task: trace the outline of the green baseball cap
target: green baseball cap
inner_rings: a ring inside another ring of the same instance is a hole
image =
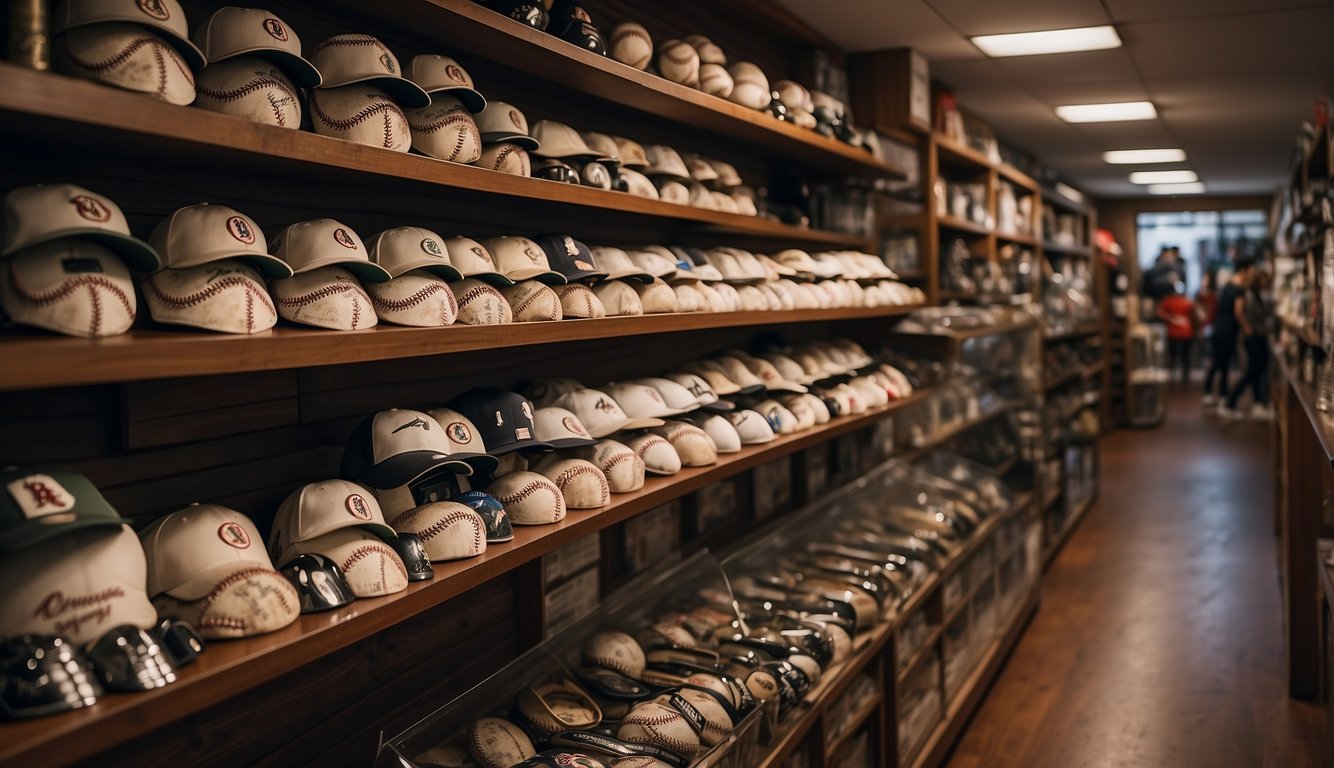
[[[8,467],[0,471],[0,553],[10,554],[30,547],[45,540],[77,530],[93,527],[118,527],[126,522],[87,478],[76,473],[58,470],[36,470],[29,468]]]

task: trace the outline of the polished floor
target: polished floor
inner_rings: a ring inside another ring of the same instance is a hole
[[[1156,430],[1116,432],[1103,442],[1103,494],[1046,574],[1038,612],[947,763],[952,768],[1142,768],[1265,766],[1296,768],[1321,765],[1325,735],[1321,709],[1286,697],[1267,424],[1249,422],[1227,424],[1202,416],[1196,388],[1172,394],[1167,423]]]

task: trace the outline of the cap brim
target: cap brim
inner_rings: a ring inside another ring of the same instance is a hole
[[[508,271],[504,276],[513,281],[534,280],[547,285],[563,285],[568,283],[566,276],[553,270],[546,270],[536,267]]]
[[[631,419],[619,429],[625,430],[634,429],[644,429],[666,425],[666,422],[660,418],[640,418],[638,419]],[[678,415],[674,413],[671,415]]]
[[[305,88],[316,88],[322,84],[322,76],[314,65],[304,58],[285,51],[269,48],[254,48],[238,51],[232,55],[213,60],[210,64],[245,55],[258,57],[271,62],[280,67],[296,85]]]
[[[726,413],[736,410],[737,406],[729,401],[720,399],[712,403],[699,405],[699,410],[716,413]]]
[[[450,458],[466,462],[472,469],[474,475],[489,475],[499,467],[499,460],[493,455],[482,453],[460,452],[450,454]]]
[[[397,266],[396,270],[390,273],[392,278],[396,278],[415,270],[422,270],[450,282],[454,282],[463,279],[464,275],[455,267],[447,263],[443,263],[440,258],[424,256],[420,259],[410,259]]]
[[[592,438],[584,438],[573,437],[569,438],[560,438],[546,441],[555,449],[560,450],[570,448],[574,448],[590,446],[596,444],[599,440]]]
[[[391,456],[373,466],[354,480],[374,488],[394,488],[414,482],[436,472],[448,471],[466,476],[473,474],[473,467],[467,462],[459,459],[452,455],[443,454],[436,451],[410,451]]]
[[[766,390],[777,392],[787,392],[797,394],[804,394],[810,391],[807,387],[799,383],[788,381],[778,381],[780,382],[769,383],[765,385]]]
[[[489,285],[496,287],[506,287],[514,285],[515,281],[504,275],[498,272],[480,272],[478,273],[463,273],[464,277],[478,280]]]
[[[55,537],[62,536],[74,531],[92,528],[117,528],[126,524],[125,520],[118,518],[79,518],[67,523],[53,524],[44,524],[35,519],[5,531],[4,536],[0,538],[0,553],[10,554],[18,552]],[[46,519],[54,519],[61,515],[50,515]]]
[[[499,446],[487,446],[493,456],[499,456],[517,451],[538,450],[550,450],[554,447],[549,443],[533,439],[527,440],[520,440],[507,444],[503,444]]]
[[[683,282],[702,282],[703,278],[697,274],[690,270],[685,270],[677,268],[674,275],[664,279],[670,281]]]
[[[631,281],[647,284],[653,283],[653,276],[646,272],[641,270],[625,270],[627,271],[608,272],[605,279]]]
[[[390,95],[398,106],[412,108],[422,108],[429,106],[431,99],[428,93],[414,82],[405,78],[385,75],[370,75],[365,77],[356,78],[334,84],[325,82],[321,86],[328,88],[364,83],[370,84],[383,90]]]
[[[361,260],[351,260],[344,262],[340,262],[330,265],[322,266],[339,266],[346,269],[363,281],[375,283],[387,282],[393,278],[383,267],[372,262]]]
[[[152,272],[162,268],[163,264],[159,255],[149,244],[136,238],[100,229],[90,229],[63,230],[46,237],[30,241],[4,251],[0,255],[9,256],[35,246],[70,237],[93,242],[106,247],[122,259],[129,268],[143,272]]]
[[[479,113],[486,107],[487,103],[483,95],[474,89],[463,86],[448,86],[425,91],[430,95],[438,93],[446,94],[461,101],[467,109],[474,114]]]
[[[540,146],[538,141],[529,135],[503,132],[490,132],[486,133],[482,133],[481,137],[484,145],[500,143],[513,143],[529,151],[537,150]]]
[[[179,600],[190,602],[203,599],[222,581],[233,574],[258,568],[274,569],[265,554],[262,562],[245,562],[233,561],[213,566],[193,575],[180,585],[167,589],[163,593]],[[157,595],[150,595],[151,599]],[[263,552],[262,548],[258,551]]]
[[[564,276],[568,282],[591,280],[600,281],[608,278],[609,273],[596,271],[587,271],[580,270],[573,272],[565,273]]]

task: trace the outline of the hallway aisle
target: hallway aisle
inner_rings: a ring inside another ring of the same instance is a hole
[[[1290,768],[1319,765],[1324,736],[1323,713],[1313,704],[1289,700],[1286,694],[1267,425],[1251,421],[1229,424],[1202,415],[1196,388],[1173,394],[1167,424],[1154,431],[1118,431],[1104,441],[1102,496],[1045,576],[1040,608],[947,764],[952,768],[1099,768],[1267,766]]]

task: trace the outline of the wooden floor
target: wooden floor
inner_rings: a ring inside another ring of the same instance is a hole
[[[954,751],[949,768],[1098,768],[1266,766],[1289,768],[1320,765],[1325,737],[1322,712],[1313,704],[1289,700],[1285,688],[1267,427],[1255,422],[1227,425],[1201,416],[1197,389],[1173,393],[1167,424],[1157,430],[1116,432],[1104,441],[1102,496],[1045,576],[1040,609]]]

